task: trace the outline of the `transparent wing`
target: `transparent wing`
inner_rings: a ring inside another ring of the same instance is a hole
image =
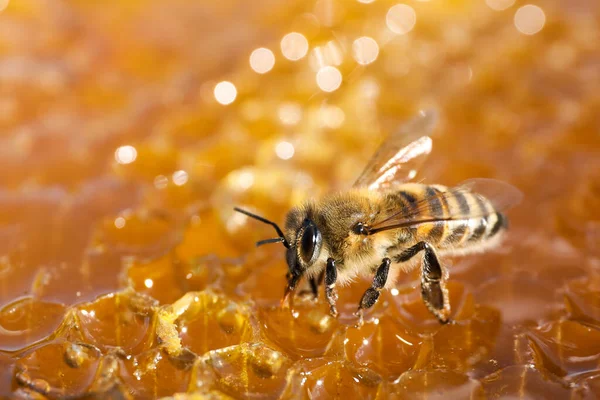
[[[438,113],[432,110],[420,112],[418,116],[405,123],[393,134],[388,137],[380,146],[355,183],[353,187],[366,187],[372,190],[379,190],[408,181],[414,178],[418,170],[432,150],[432,140],[430,136],[438,119]]]
[[[410,226],[421,223],[483,217],[489,212],[472,208],[467,216],[461,213],[459,207],[451,207],[448,214],[441,218],[433,215],[431,206],[436,200],[447,204],[456,199],[457,195],[468,194],[481,198],[490,203],[496,212],[505,211],[521,202],[523,195],[521,191],[507,183],[492,179],[479,178],[467,180],[455,187],[443,192],[438,192],[434,195],[423,198],[412,204],[408,211],[394,212],[368,227],[368,233],[371,234],[387,230]]]

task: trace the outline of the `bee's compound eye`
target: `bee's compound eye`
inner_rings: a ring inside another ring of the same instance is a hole
[[[317,228],[314,224],[309,224],[305,229],[302,234],[300,250],[300,255],[304,263],[309,264],[313,259],[315,254],[315,250],[318,245],[319,236],[319,232]]]

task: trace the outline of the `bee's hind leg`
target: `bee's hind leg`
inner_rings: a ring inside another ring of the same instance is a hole
[[[445,272],[437,257],[433,247],[427,242],[420,242],[415,245],[402,252],[402,253],[394,259],[398,262],[403,262],[407,261],[421,251],[424,251],[421,275],[421,292],[424,303],[431,313],[443,324],[450,322],[449,316],[450,312],[450,306],[448,296],[448,292],[445,283]]]
[[[387,281],[391,260],[386,257],[382,261],[375,274],[371,287],[367,289],[361,298],[357,312],[358,320],[358,326],[363,325],[363,310],[370,308],[376,303],[380,295],[381,290],[383,289]]]

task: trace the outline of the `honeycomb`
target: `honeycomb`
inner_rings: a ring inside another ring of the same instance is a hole
[[[592,399],[600,395],[600,157],[600,9],[594,0],[473,0],[427,1],[405,0],[209,1],[163,0],[96,2],[69,0],[0,0],[0,397],[10,399],[145,399],[171,396],[178,399],[328,399],[478,399],[513,398]],[[381,140],[418,110],[435,107],[440,113],[433,153],[418,179],[450,186],[471,177],[491,177],[512,183],[525,193],[524,201],[510,213],[510,235],[499,249],[480,255],[442,260],[450,269],[450,300],[456,324],[440,326],[420,301],[417,272],[407,274],[366,314],[364,326],[356,328],[353,313],[368,282],[362,280],[340,289],[339,319],[330,318],[323,296],[317,301],[298,295],[291,310],[280,308],[287,267],[281,245],[254,247],[255,241],[273,236],[271,229],[232,211],[233,206],[242,206],[281,223],[287,210],[301,200],[349,187]]]

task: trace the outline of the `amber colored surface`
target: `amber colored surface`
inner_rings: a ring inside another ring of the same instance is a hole
[[[113,398],[142,399],[170,396],[180,399],[331,399],[594,399],[600,395],[600,4],[593,0],[539,0],[527,8],[522,0],[389,1],[385,0],[253,1],[124,0],[105,2],[66,0],[0,0],[0,398],[33,399]],[[401,276],[395,291],[386,291],[358,329],[353,312],[368,282],[360,281],[340,289],[339,320],[329,316],[324,301],[297,296],[292,310],[278,307],[284,289],[286,266],[281,245],[254,248],[255,241],[273,236],[271,228],[231,211],[239,205],[281,222],[287,210],[302,199],[349,187],[381,139],[419,109],[434,107],[440,111],[433,154],[417,179],[450,185],[471,177],[490,177],[510,182],[524,191],[525,201],[510,212],[511,231],[504,245],[486,254],[442,260],[449,268],[453,325],[439,326],[420,300],[417,272]],[[273,51],[274,67],[261,75],[250,67],[250,54],[261,46]],[[238,94],[228,106],[218,103],[214,90],[221,80],[234,84]],[[307,38],[308,52],[281,41],[291,31]],[[338,88],[326,79],[317,83],[318,70],[336,74],[335,66],[343,80]]]

